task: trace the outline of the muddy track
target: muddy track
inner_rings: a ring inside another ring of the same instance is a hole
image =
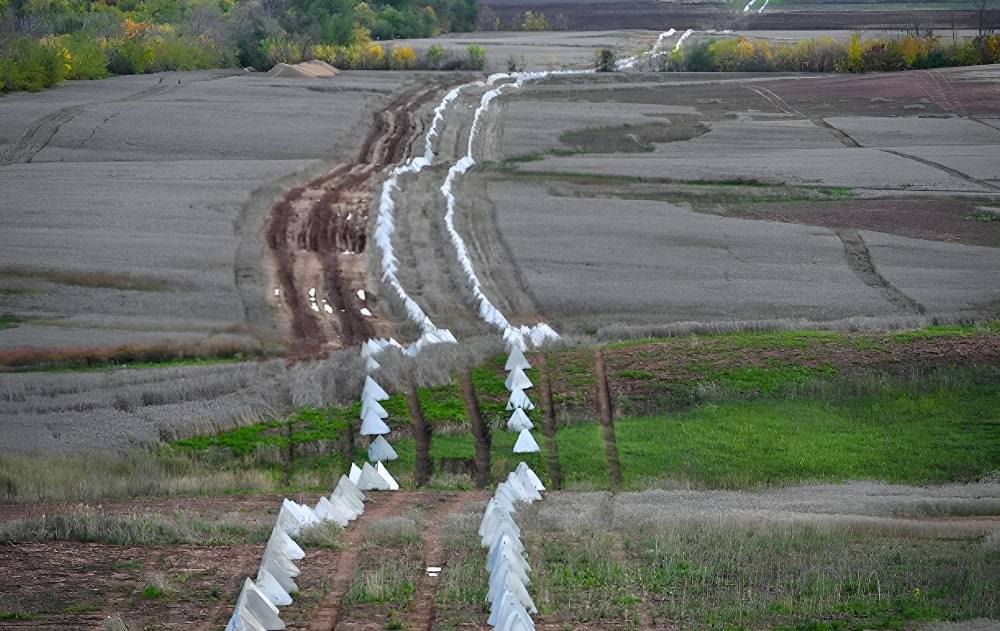
[[[398,96],[378,113],[355,162],[340,165],[303,186],[292,188],[272,208],[263,230],[272,259],[274,280],[288,321],[289,355],[293,360],[322,356],[329,351],[357,344],[374,335],[374,308],[370,296],[357,293],[367,289],[365,281],[368,219],[377,180],[386,168],[403,160],[409,143],[418,135],[421,123],[417,115],[418,109],[438,92],[438,84],[409,90]]]

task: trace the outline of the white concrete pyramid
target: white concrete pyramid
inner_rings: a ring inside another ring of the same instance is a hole
[[[360,477],[357,484],[359,490],[366,491],[375,490],[382,491],[386,491],[390,490],[390,484],[380,475],[376,469],[366,462],[362,468]]]
[[[515,346],[511,351],[505,364],[505,371],[510,371],[520,367],[523,370],[531,369],[531,366],[527,360],[522,350]]]
[[[398,484],[380,460],[376,465],[376,472],[388,483],[390,491],[396,491],[400,488]]]
[[[305,505],[299,504],[286,498],[283,501],[282,507],[287,509],[295,513],[303,527],[307,527],[316,524],[320,521],[311,508]]]
[[[388,393],[370,376],[366,376],[365,382],[362,391],[361,400],[368,400],[383,401],[388,399],[389,397]]]
[[[389,434],[390,428],[375,413],[369,410],[367,415],[364,416],[359,433],[364,436],[379,435]]]
[[[297,577],[301,573],[300,569],[296,566],[292,560],[285,556],[277,549],[272,546],[266,546],[261,559],[269,559],[273,561],[272,566],[281,573],[291,578]],[[278,574],[273,571],[272,572],[277,578]]]
[[[509,631],[512,627],[510,626],[520,619],[522,624],[526,623],[531,625],[530,629],[534,628],[527,611],[514,594],[508,591],[504,591],[500,598],[495,599],[488,622],[492,626],[499,631]]]
[[[480,536],[484,535],[487,528],[487,524],[498,517],[500,512],[509,515],[509,512],[502,508],[496,498],[491,498],[487,504],[478,532]]]
[[[265,571],[273,577],[279,584],[284,591],[289,594],[298,592],[298,589],[293,579],[294,577],[288,574],[287,571],[280,566],[275,555],[264,554],[258,573],[258,578],[262,577]]]
[[[330,496],[330,501],[335,504],[341,503],[350,509],[352,515],[351,520],[355,519],[363,513],[364,509],[363,503],[359,501],[356,497],[349,495],[338,486]]]
[[[226,631],[267,631],[263,625],[253,616],[251,612],[244,607],[237,606],[232,617],[226,627]]]
[[[339,490],[346,495],[356,498],[360,502],[364,502],[365,498],[364,494],[358,489],[348,476],[342,475],[338,481],[338,484],[335,490]],[[357,467],[352,462],[352,469]]]
[[[363,399],[360,413],[360,417],[363,419],[371,413],[373,413],[382,419],[388,418],[389,414],[377,400],[373,399]]]
[[[381,365],[372,357],[368,357],[365,361],[365,371],[370,374],[375,372],[381,368]]]
[[[523,429],[520,434],[513,448],[513,453],[536,453],[540,451],[540,448],[528,429]]]
[[[510,391],[517,389],[523,390],[531,388],[533,385],[524,372],[523,368],[514,368],[505,380],[505,387]]]
[[[517,562],[524,572],[530,572],[531,568],[523,556],[524,550],[523,543],[518,539],[511,538],[508,534],[496,539],[490,548],[487,556],[486,569],[492,574],[501,557],[505,556]]]
[[[523,607],[517,607],[507,612],[505,618],[502,618],[500,624],[496,627],[497,631],[535,631],[535,626],[529,614],[525,611]]]
[[[283,530],[276,526],[272,531],[272,533],[268,541],[268,545],[274,548],[291,560],[299,560],[305,557],[304,550]]]
[[[521,478],[526,478],[534,487],[537,491],[544,491],[545,488],[541,481],[526,463],[522,462],[518,464],[515,470]]]
[[[350,482],[358,488],[358,484],[362,471],[356,464],[352,463],[348,478]]]
[[[520,540],[520,530],[516,523],[509,516],[505,519],[499,518],[492,523],[487,525],[486,531],[482,538],[482,547],[489,549],[499,537],[507,535],[514,539]]]
[[[368,457],[369,461],[374,462],[391,461],[395,460],[399,457],[396,452],[390,444],[384,437],[380,435],[371,443],[368,449]]]
[[[499,597],[502,597],[504,592],[508,591],[518,599],[527,612],[532,613],[538,613],[535,605],[524,584],[514,571],[512,571],[508,568],[504,568],[502,572],[493,574],[490,579],[487,601],[492,602]]]
[[[286,606],[292,604],[293,600],[290,595],[273,576],[267,570],[261,569],[255,582],[258,589],[267,596],[272,603],[278,606]]]
[[[524,499],[529,504],[542,498],[541,494],[535,489],[533,484],[525,484],[521,477],[515,472],[511,472],[506,480]]]
[[[511,391],[506,408],[509,411],[519,408],[527,410],[533,410],[535,406],[525,392],[520,389],[515,389]]]
[[[313,525],[319,521],[311,509],[300,505],[286,498],[283,502],[276,521],[276,526],[290,535],[296,535],[305,527]]]
[[[237,600],[237,608],[244,607],[269,631],[279,631],[285,628],[285,624],[281,619],[277,608],[256,586],[248,577],[244,583],[240,594]]]
[[[517,432],[533,429],[534,425],[525,413],[522,408],[518,407],[513,412],[506,425],[508,431]]]
[[[347,507],[342,504],[333,504],[327,497],[323,496],[319,500],[315,509],[315,512],[322,521],[328,521],[336,523],[342,527],[346,527],[351,519],[352,513]]]

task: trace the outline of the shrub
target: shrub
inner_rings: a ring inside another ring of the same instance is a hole
[[[597,70],[600,72],[613,72],[616,68],[616,56],[613,50],[607,48],[603,48],[597,51],[595,61]]]
[[[522,18],[521,25],[521,29],[525,31],[542,31],[549,30],[549,24],[545,15],[540,12],[525,11]]]
[[[467,47],[467,54],[468,64],[471,69],[481,70],[485,67],[486,59],[486,52],[483,47],[475,44],[472,44]]]
[[[402,47],[394,48],[391,54],[391,67],[395,69],[406,69],[411,68],[414,66],[416,59],[416,55],[413,49],[407,45]]]
[[[153,50],[141,40],[127,38],[111,43],[108,50],[108,70],[115,74],[143,74],[151,71],[153,60]]]
[[[0,91],[4,92],[17,90],[38,91],[56,84],[65,78],[68,70],[69,54],[65,48],[45,42],[23,37],[14,40],[0,51]]]
[[[436,69],[440,67],[441,61],[443,60],[445,53],[444,47],[439,44],[433,44],[425,53],[425,60],[429,66]]]
[[[108,61],[104,46],[96,40],[85,35],[77,34],[62,37],[60,42],[69,52],[71,56],[69,73],[68,71],[66,79],[98,79],[108,76]]]

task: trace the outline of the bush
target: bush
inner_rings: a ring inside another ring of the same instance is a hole
[[[607,48],[603,48],[596,52],[595,61],[598,72],[613,72],[616,68],[616,56],[613,50]]]
[[[432,68],[436,69],[440,67],[442,61],[445,55],[445,48],[439,44],[434,44],[426,51],[425,56],[426,63]]]
[[[23,90],[34,92],[55,85],[65,78],[69,69],[69,53],[66,49],[51,42],[45,42],[25,37],[15,39],[0,51],[0,92]]]
[[[486,52],[483,47],[475,44],[472,44],[467,47],[467,56],[469,67],[476,70],[481,70],[485,67],[486,59]]]
[[[704,72],[711,71],[760,71],[863,72],[882,72],[950,66],[963,66],[1000,61],[1000,36],[992,35],[964,41],[945,47],[934,36],[891,38],[879,38],[865,41],[858,33],[853,33],[847,43],[838,42],[829,37],[806,40],[774,46],[769,41],[748,39],[742,37],[699,42],[663,58],[663,70]]]
[[[108,75],[108,61],[104,46],[96,40],[85,35],[79,34],[66,36],[60,39],[61,44],[70,52],[70,67],[66,79],[86,79],[90,80],[103,78]]]
[[[143,74],[149,72],[153,62],[153,50],[139,39],[127,39],[114,42],[109,46],[108,57],[108,70],[115,74]]]
[[[393,69],[408,69],[414,66],[416,59],[416,55],[413,49],[407,45],[402,47],[394,48],[391,53],[391,60],[390,64]]]

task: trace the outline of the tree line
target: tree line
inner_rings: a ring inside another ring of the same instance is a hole
[[[92,79],[114,74],[137,74],[169,70],[187,70],[227,67],[251,67],[264,71],[278,63],[292,63],[318,57],[345,68],[413,67],[425,61],[428,67],[474,66],[475,59],[449,60],[448,55],[436,50],[436,59],[419,60],[412,50],[394,50],[379,43],[389,39],[430,37],[447,32],[475,30],[479,13],[478,0],[206,0],[0,0],[0,91],[39,90],[65,79]]]

